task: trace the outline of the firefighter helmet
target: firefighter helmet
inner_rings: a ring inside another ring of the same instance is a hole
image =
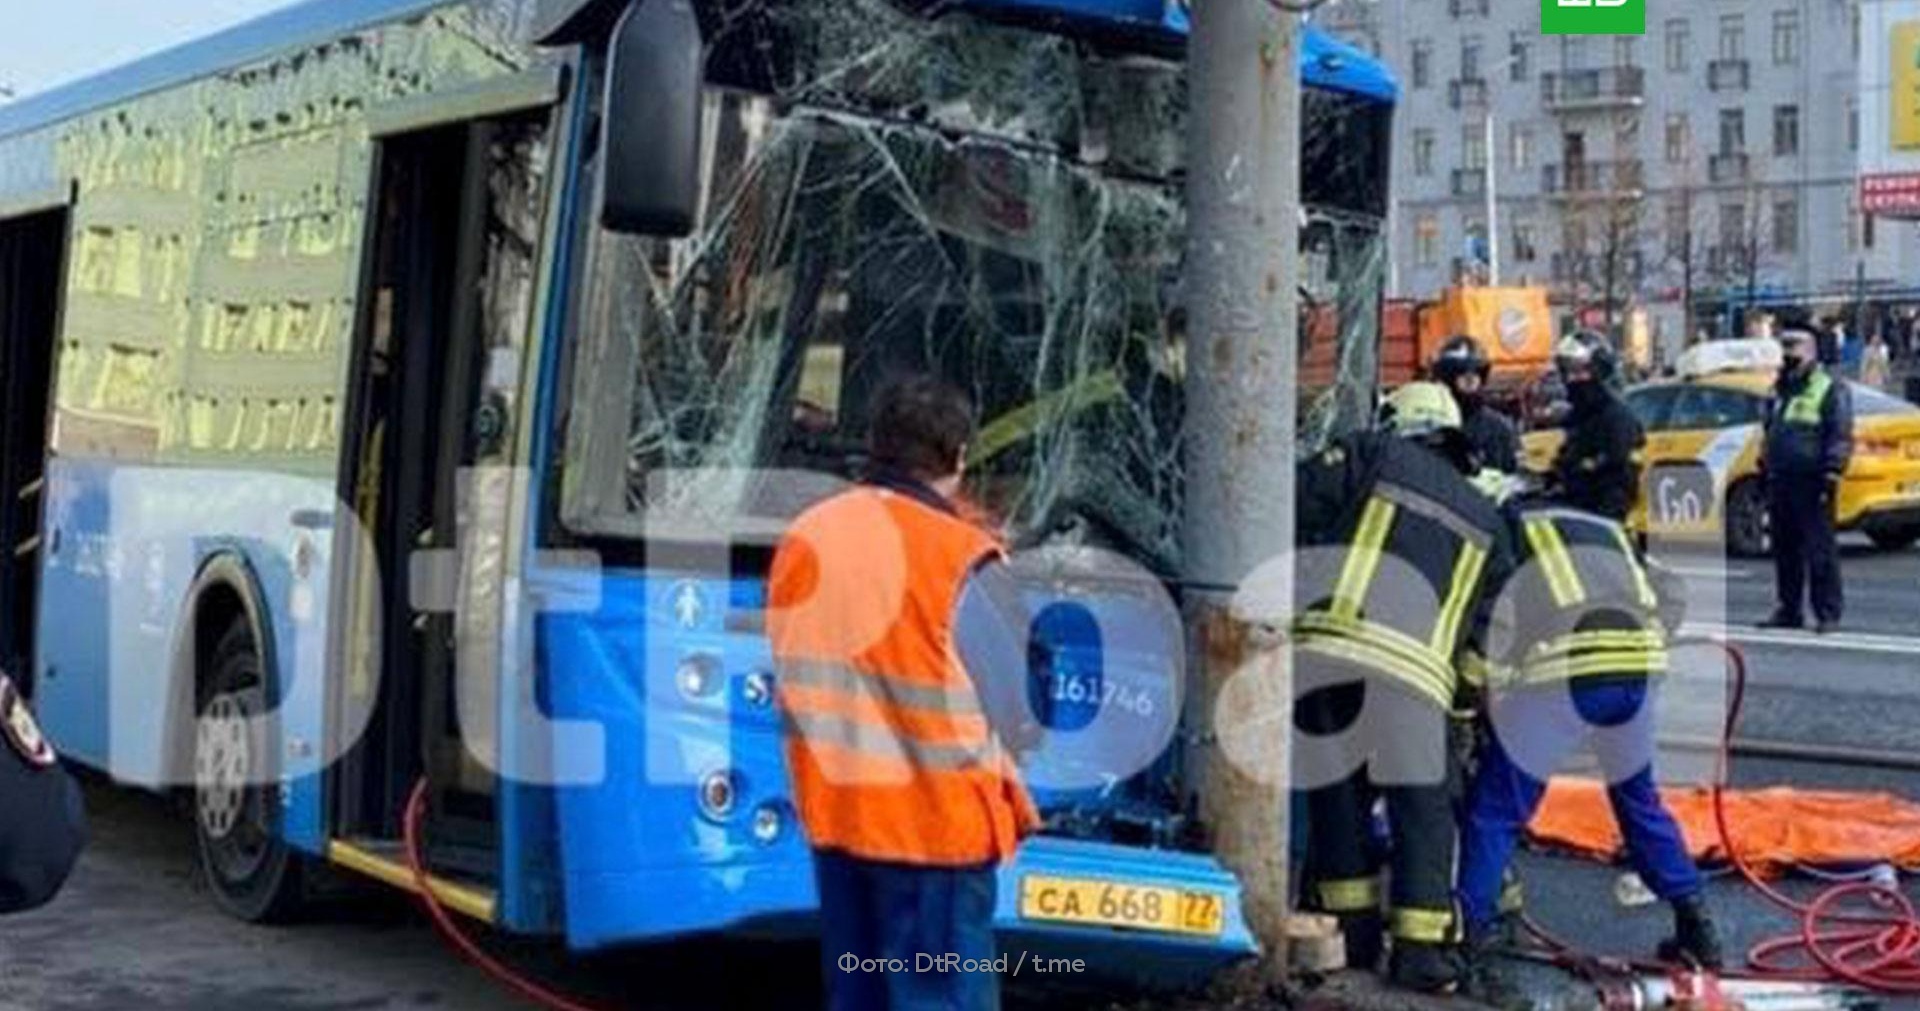
[[[1441,347],[1431,366],[1432,377],[1438,382],[1449,385],[1462,376],[1476,373],[1484,382],[1490,373],[1491,363],[1480,343],[1471,336],[1457,335],[1448,339]]]
[[[1430,382],[1413,382],[1400,387],[1387,398],[1381,410],[1381,424],[1398,436],[1417,437],[1447,431],[1458,431],[1462,426],[1461,412],[1451,392],[1444,386]]]

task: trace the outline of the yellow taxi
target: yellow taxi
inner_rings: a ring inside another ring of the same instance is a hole
[[[1625,400],[1647,429],[1640,494],[1628,522],[1633,528],[1670,541],[1723,541],[1732,554],[1752,556],[1767,552],[1767,508],[1759,471],[1763,423],[1779,361],[1778,345],[1768,338],[1701,345],[1682,358],[1676,379],[1649,383],[1626,390]],[[1836,499],[1837,528],[1861,531],[1882,549],[1902,549],[1920,539],[1920,408],[1859,383],[1849,382],[1855,416],[1852,458]],[[1560,431],[1531,432],[1523,440],[1525,467],[1547,472],[1562,440]]]

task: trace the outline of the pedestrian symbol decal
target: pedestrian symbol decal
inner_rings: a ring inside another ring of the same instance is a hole
[[[696,628],[702,623],[706,612],[706,604],[700,587],[692,581],[683,581],[675,585],[672,597],[673,614],[681,628]]]

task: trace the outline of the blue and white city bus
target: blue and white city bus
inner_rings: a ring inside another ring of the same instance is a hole
[[[1062,737],[1102,719],[1171,733],[1181,644],[1159,579],[1177,571],[1183,10],[1169,0],[761,0],[745,3],[602,0],[313,0],[196,43],[0,109],[0,658],[21,674],[63,752],[128,784],[191,791],[203,866],[219,903],[250,920],[288,915],[327,863],[412,889],[401,816],[423,781],[429,889],[447,906],[510,932],[563,936],[575,949],[808,921],[814,886],[787,794],[760,607],[771,539],[812,485],[773,474],[853,474],[868,393],[892,369],[932,369],[965,386],[984,408],[969,494],[1018,547],[1097,544],[1154,578],[1059,579],[1035,619],[1033,702]],[[1049,826],[1006,871],[999,919],[1008,936],[1129,960],[1209,962],[1251,950],[1234,879],[1194,843],[1174,746],[1161,739],[1137,776],[1074,779],[1072,745],[1040,781]],[[1304,48],[1305,294],[1342,327],[1338,379],[1305,397],[1304,433],[1315,439],[1365,417],[1381,291],[1392,80],[1374,60],[1309,29]]]

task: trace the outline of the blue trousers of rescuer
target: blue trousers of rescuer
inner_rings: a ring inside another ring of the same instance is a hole
[[[1459,882],[1461,904],[1470,936],[1487,930],[1498,918],[1502,875],[1546,790],[1543,778],[1589,739],[1607,782],[1610,805],[1625,842],[1629,864],[1655,894],[1670,902],[1698,895],[1704,884],[1677,824],[1661,802],[1652,772],[1655,743],[1651,684],[1644,676],[1617,679],[1583,680],[1523,688],[1496,695],[1496,732],[1488,735],[1470,794],[1463,834]]]
[[[828,1011],[997,1011],[1000,981],[992,970],[966,971],[964,962],[991,962],[998,950],[992,929],[997,887],[996,868],[990,864],[971,867],[930,867],[866,860],[835,851],[815,849],[813,856],[820,904],[822,959]]]

